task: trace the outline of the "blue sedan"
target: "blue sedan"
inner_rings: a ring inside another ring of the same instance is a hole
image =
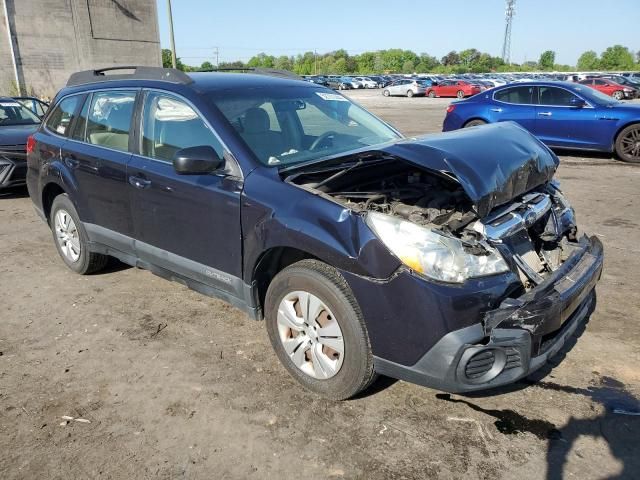
[[[442,131],[447,131],[490,123],[509,121],[516,121],[550,147],[611,152],[615,151],[621,160],[629,162],[640,162],[640,105],[635,105],[616,100],[584,85],[565,82],[531,82],[505,85],[488,90],[469,99],[452,103],[448,108]]]

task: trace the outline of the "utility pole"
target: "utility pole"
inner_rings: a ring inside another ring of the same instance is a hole
[[[172,66],[174,69],[177,68],[177,60],[176,53],[174,36],[173,21],[172,15],[171,0],[167,0],[167,9],[170,32],[170,38],[172,58]]]
[[[515,14],[515,6],[516,0],[506,0],[506,4],[505,15],[506,21],[504,38],[502,52],[502,58],[505,63],[509,64],[510,62],[511,34],[513,17]]]
[[[216,69],[220,68],[219,67],[219,49],[218,47],[214,47],[214,52],[216,64]]]
[[[315,71],[315,75],[317,75],[318,71],[317,51],[318,50],[314,50],[314,55]]]
[[[11,54],[12,63],[18,96],[23,96],[22,84],[18,70],[18,59],[16,54],[13,35],[12,31],[11,24],[8,13],[7,0],[4,0],[3,3],[4,12],[10,52]]]

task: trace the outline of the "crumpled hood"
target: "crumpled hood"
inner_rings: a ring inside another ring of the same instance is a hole
[[[493,208],[507,203],[530,190],[551,180],[559,164],[559,158],[527,131],[514,122],[501,122],[444,133],[431,135],[405,140],[384,146],[378,150],[407,161],[418,166],[454,175],[475,206],[478,217],[485,217]]]

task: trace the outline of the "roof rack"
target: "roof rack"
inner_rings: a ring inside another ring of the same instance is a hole
[[[292,72],[285,70],[273,69],[269,68],[249,67],[242,67],[238,68],[217,68],[206,70],[199,70],[199,72],[238,72],[251,73],[270,76],[293,79],[302,80],[302,77]]]
[[[119,66],[100,69],[81,71],[72,74],[67,83],[67,87],[106,81],[138,79],[141,80],[161,80],[174,83],[189,84],[193,81],[187,74],[177,69],[156,67],[140,66]],[[116,71],[120,71],[125,70],[133,71],[133,73],[109,74],[105,74],[105,72]]]

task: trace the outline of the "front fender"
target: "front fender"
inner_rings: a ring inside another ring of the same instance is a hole
[[[263,253],[274,247],[291,247],[305,252],[337,268],[357,275],[381,279],[389,277],[400,266],[399,262],[370,230],[361,216],[326,198],[314,194],[282,181],[275,170],[259,168],[246,178],[241,207],[242,226],[244,245],[244,260],[243,267],[245,282],[250,282],[255,268]]]

